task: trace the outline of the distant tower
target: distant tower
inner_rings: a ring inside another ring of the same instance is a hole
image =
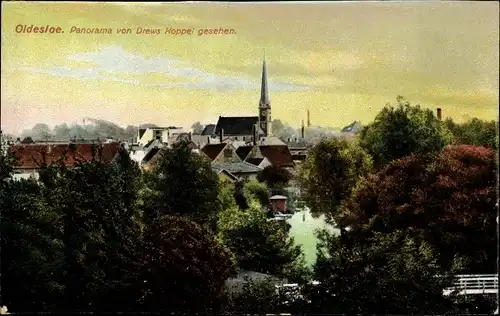
[[[307,110],[307,127],[309,128],[311,127],[310,116],[310,112],[311,111]]]
[[[266,137],[272,135],[271,109],[267,81],[267,75],[265,55],[264,56],[262,73],[261,88],[261,95],[259,105],[259,125],[263,132]]]

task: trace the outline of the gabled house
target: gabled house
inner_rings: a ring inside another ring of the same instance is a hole
[[[78,143],[54,144],[18,144],[10,146],[9,150],[17,159],[17,163],[14,169],[14,173],[13,178],[16,179],[33,177],[38,178],[38,171],[43,163],[49,165],[62,162],[65,166],[74,167],[79,162],[89,162],[93,160],[97,160],[105,162],[112,162],[116,160],[120,152],[127,150],[119,143],[115,142],[113,143],[98,144]]]
[[[240,158],[244,161],[252,164],[262,169],[270,165],[287,168],[293,168],[295,164],[294,163],[292,155],[290,151],[286,145],[257,145],[253,146],[241,146],[236,149],[236,152]]]
[[[218,162],[212,164],[212,169],[218,173],[222,171],[225,171],[238,178],[249,179],[256,179],[258,173],[262,171],[263,169],[256,166],[252,164],[245,162],[223,163],[216,163]]]
[[[227,172],[238,178],[256,178],[257,174],[263,169],[250,163],[243,161],[238,155],[233,145],[229,143],[221,143],[219,144],[209,144],[202,148],[200,151],[211,159],[213,171],[219,172]]]
[[[277,167],[289,168],[293,168],[295,166],[292,155],[287,145],[268,145],[270,146],[264,145],[266,146],[259,146],[260,151],[261,155],[265,157],[269,164]]]
[[[200,151],[211,159],[212,163],[237,163],[242,161],[236,153],[236,149],[231,144],[227,143],[221,143],[217,144],[208,144],[203,147]]]

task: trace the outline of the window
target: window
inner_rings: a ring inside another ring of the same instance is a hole
[[[236,142],[238,139],[238,137],[235,137]]]
[[[246,137],[244,135],[242,138],[243,141],[246,141]]]

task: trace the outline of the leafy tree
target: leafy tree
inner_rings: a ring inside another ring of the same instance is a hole
[[[305,287],[304,292],[307,298],[313,302],[309,312],[313,313],[366,314],[427,314],[442,313],[451,309],[453,297],[447,298],[443,296],[443,290],[450,284],[451,278],[436,262],[436,255],[431,247],[420,239],[408,237],[408,233],[401,231],[395,231],[389,234],[377,233],[372,236],[362,244],[345,244],[340,237],[325,232],[320,233],[320,243],[318,247],[318,258],[314,268],[315,278],[321,282],[319,285],[309,285]]]
[[[253,199],[257,200],[260,204],[261,205],[265,207],[270,204],[269,203],[269,199],[270,197],[269,190],[266,186],[266,185],[255,180],[250,180],[244,184],[243,190],[244,195],[248,201]]]
[[[474,118],[463,124],[456,124],[450,117],[444,122],[453,135],[453,144],[464,144],[489,147],[489,148],[498,149],[498,122],[494,121],[484,121],[477,118]]]
[[[193,123],[191,127],[193,132],[193,134],[201,134],[203,132],[204,126],[205,125],[202,125],[198,120],[197,122]]]
[[[271,165],[264,168],[257,176],[258,181],[263,182],[270,188],[275,187],[282,187],[286,185],[292,178],[292,174],[286,168]]]
[[[8,151],[8,147],[7,142],[5,138],[5,134],[0,130],[0,186],[4,185],[5,181],[10,179],[16,163],[14,155]]]
[[[214,238],[210,232],[188,219],[174,216],[166,216],[155,219],[145,232],[145,242],[142,279],[144,280],[143,293],[141,300],[142,310],[153,312],[172,313],[192,313],[201,312],[218,313],[217,307],[221,304],[223,286],[227,278],[235,273],[234,265],[230,252]]]
[[[153,187],[152,188],[156,195],[150,199],[154,199],[150,208],[145,211],[149,221],[161,215],[167,215],[186,216],[198,223],[204,225],[208,225],[215,230],[217,215],[220,209],[220,205],[218,197],[219,189],[219,179],[216,173],[212,170],[210,161],[203,156],[192,152],[188,143],[183,141],[174,144],[172,149],[168,149],[164,151],[155,168],[153,174]]]
[[[335,222],[339,206],[343,200],[350,196],[352,190],[359,179],[372,170],[372,161],[370,156],[361,148],[355,144],[339,138],[330,138],[324,139],[314,146],[309,152],[299,171],[298,180],[300,185],[304,191],[303,198],[310,207],[313,214],[318,215],[322,214],[326,215],[326,219],[331,222]]]
[[[17,312],[42,311],[54,310],[60,301],[64,288],[59,277],[63,266],[61,231],[58,223],[60,216],[50,208],[44,200],[40,199],[41,187],[34,179],[15,181],[11,180],[0,183],[0,208],[2,212],[1,230],[2,234],[1,242],[2,258],[1,270],[2,280],[2,304]]]
[[[496,208],[497,166],[495,152],[489,148],[464,145],[446,147],[440,154],[415,155],[401,159],[390,164],[375,174],[371,175],[359,183],[351,197],[341,206],[341,225],[351,227],[353,233],[361,240],[368,237],[374,232],[383,232],[387,233],[398,230],[409,230],[413,236],[418,236],[426,241],[437,250],[439,263],[445,267],[449,267],[457,255],[468,259],[465,273],[491,273],[495,272],[496,252]]]
[[[376,166],[381,166],[397,159],[403,157],[416,153],[426,153],[440,151],[445,145],[450,144],[452,137],[450,132],[443,123],[436,118],[431,110],[427,109],[423,109],[418,105],[412,106],[403,97],[398,96],[397,100],[398,104],[395,107],[388,105],[378,113],[374,122],[365,127],[361,132],[359,136],[360,145],[368,151],[373,156]]]
[[[283,302],[285,298],[277,293],[276,288],[273,282],[269,280],[258,281],[246,280],[241,290],[226,290],[225,297],[224,312],[228,314],[260,314],[279,313],[283,312],[284,305]]]
[[[250,206],[248,210],[242,210],[236,207],[222,211],[219,217],[219,236],[224,244],[230,249],[235,256],[239,268],[245,270],[250,270],[279,277],[283,277],[293,281],[301,281],[308,276],[301,247],[294,244],[293,238],[289,237],[286,231],[281,224],[273,221],[268,221],[265,213],[258,202],[254,200],[249,202]]]
[[[90,162],[79,161],[74,169],[62,165],[42,166],[40,173],[40,180],[43,186],[41,194],[50,206],[60,214],[60,219],[57,223],[63,232],[59,239],[63,245],[64,269],[61,282],[64,286],[64,299],[59,307],[59,311],[77,310],[82,311],[102,310],[106,311],[127,310],[134,308],[139,292],[138,284],[139,280],[138,250],[140,249],[141,231],[135,197],[137,178],[136,166],[121,152],[116,165],[101,160],[101,146],[95,146],[94,160]]]

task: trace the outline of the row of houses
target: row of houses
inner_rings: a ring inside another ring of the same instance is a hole
[[[73,166],[79,161],[89,161],[98,156],[103,160],[109,162],[116,158],[120,151],[124,151],[145,170],[152,170],[157,163],[163,151],[168,150],[173,144],[165,143],[155,138],[143,146],[117,142],[108,142],[96,147],[91,143],[81,143],[75,142],[57,143],[46,142],[23,144],[13,144],[8,148],[17,158],[18,162],[15,169],[15,177],[24,178],[31,176],[37,176],[37,172],[41,165],[63,162],[66,166]],[[253,178],[266,167],[271,165],[290,169],[294,167],[296,163],[292,154],[287,145],[283,144],[274,145],[260,144],[245,144],[241,146],[230,141],[204,144],[201,148],[190,139],[189,134],[186,138],[181,135],[176,141],[187,141],[191,149],[195,153],[205,156],[210,159],[214,171],[228,175],[230,179],[247,178]],[[101,153],[96,153],[97,148]]]

